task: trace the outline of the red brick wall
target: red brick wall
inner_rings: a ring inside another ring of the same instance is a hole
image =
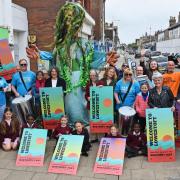
[[[103,21],[102,23],[103,9],[103,1],[105,0],[90,0],[90,10],[89,12],[94,19],[96,23],[95,27],[94,28],[94,35],[96,40],[101,40],[102,36],[102,34],[103,26],[102,28],[103,23],[102,25]]]
[[[45,50],[50,50],[53,48],[51,47],[47,47],[49,46],[53,43],[55,19],[58,11],[62,5],[67,1],[65,0],[11,0],[15,3],[27,9],[29,25],[29,34],[36,35],[37,37],[37,43],[39,48]],[[103,7],[103,0],[84,0],[84,5],[87,10],[87,11],[94,19],[96,23],[96,25],[94,28],[94,32],[95,38],[96,40],[100,40],[102,36],[102,24],[101,20]]]
[[[13,2],[14,3],[26,8],[27,10],[29,26],[29,34],[32,35],[36,35],[37,37],[37,44],[40,49],[47,50],[52,50],[53,46],[54,45],[50,46],[53,42],[54,38],[54,32],[55,20],[57,13],[60,8],[65,2],[67,0],[12,0]]]

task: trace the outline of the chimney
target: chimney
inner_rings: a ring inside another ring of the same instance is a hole
[[[180,23],[180,13],[179,11],[178,19],[178,23]]]
[[[176,18],[171,16],[169,22],[169,27],[171,27],[176,24]]]

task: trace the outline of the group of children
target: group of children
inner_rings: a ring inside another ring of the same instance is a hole
[[[0,144],[3,150],[8,151],[12,149],[13,150],[17,150],[22,134],[24,128],[39,128],[39,127],[35,120],[34,116],[29,114],[26,119],[27,123],[22,126],[21,125],[12,111],[11,108],[7,107],[6,108],[4,112],[3,118],[0,124]],[[83,145],[82,146],[81,155],[86,156],[88,156],[88,151],[90,150],[91,146],[89,133],[81,121],[76,121],[74,127],[74,131],[68,124],[68,118],[65,114],[64,116],[62,116],[59,123],[55,129],[52,134],[52,138],[57,139],[62,135],[72,134],[73,135],[83,135],[84,137]],[[147,143],[146,136],[141,130],[140,127],[141,127],[139,123],[135,123],[132,132],[129,133],[126,140],[127,144],[126,148],[126,152],[128,157],[133,157],[139,155],[147,155],[146,141]],[[111,138],[121,138],[121,136],[118,131],[118,129],[116,125],[112,125],[109,132],[104,136]]]

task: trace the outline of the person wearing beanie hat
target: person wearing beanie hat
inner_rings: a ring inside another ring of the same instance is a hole
[[[152,78],[154,82],[155,86],[154,88],[150,90],[149,95],[148,104],[150,108],[166,108],[171,107],[172,111],[174,111],[175,110],[174,105],[174,96],[170,88],[166,86],[163,86],[163,77],[161,73],[157,72],[153,74]]]

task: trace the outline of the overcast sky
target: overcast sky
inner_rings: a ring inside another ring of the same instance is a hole
[[[134,42],[136,38],[138,38],[147,32],[149,35],[150,33],[150,26],[151,28],[151,33],[152,35],[155,31],[167,28],[169,24],[169,17],[171,16],[175,16],[177,20],[177,18],[180,10],[180,0],[106,0],[106,22],[110,22],[114,21],[114,25],[118,25],[119,29],[119,35],[121,43],[129,43]]]

